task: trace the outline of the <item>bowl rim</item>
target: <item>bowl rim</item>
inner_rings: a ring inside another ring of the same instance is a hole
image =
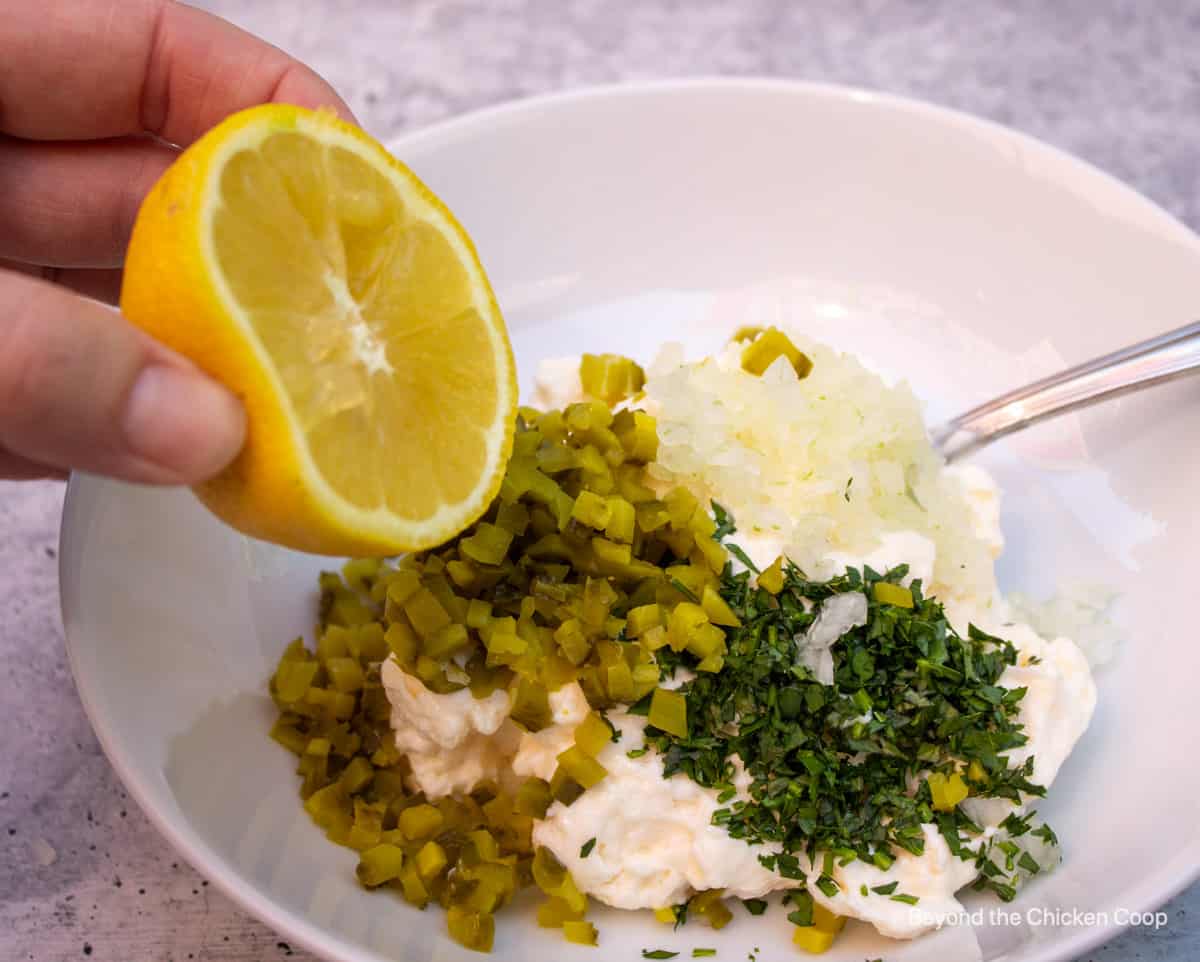
[[[1160,231],[1200,255],[1200,236],[1159,204],[1085,159],[1019,130],[969,112],[902,95],[848,85],[761,76],[708,76],[594,85],[545,93],[484,106],[389,138],[384,145],[394,153],[433,143],[444,137],[468,135],[507,120],[597,100],[625,98],[774,93],[818,99],[837,104],[867,104],[903,112],[960,132],[982,134],[998,143],[1012,146],[1075,177],[1091,180],[1081,186],[1090,194],[1107,192]],[[76,650],[76,632],[83,631],[68,610],[68,600],[77,595],[77,573],[70,560],[79,556],[77,541],[84,527],[86,493],[100,480],[74,471],[67,484],[59,540],[59,595],[67,658],[79,698],[104,753],[127,790],[156,830],[189,864],[241,909],[298,945],[329,962],[410,962],[386,958],[372,949],[353,945],[299,914],[283,907],[238,873],[185,819],[170,819],[152,802],[147,785],[137,775],[131,758],[97,714],[96,698],[87,675],[81,671]],[[1200,843],[1181,850],[1131,890],[1130,913],[1152,912],[1200,878]],[[1052,944],[1031,946],[1027,962],[1066,962],[1118,936],[1129,926],[1110,920],[1105,924],[1079,929]]]

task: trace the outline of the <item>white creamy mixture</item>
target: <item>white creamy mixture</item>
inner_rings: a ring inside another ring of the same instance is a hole
[[[626,752],[643,746],[643,718],[612,711],[608,716],[623,736],[597,756],[609,775],[568,807],[556,802],[534,829],[534,843],[547,847],[569,869],[581,889],[605,903],[624,909],[651,909],[681,903],[695,892],[720,888],[730,896],[753,898],[796,885],[761,866],[758,856],[773,849],[736,840],[711,822],[718,794],[679,774],[665,780],[656,752],[631,760]],[[997,485],[982,468],[940,468],[920,483],[927,498],[941,498],[941,517],[956,519],[965,532],[945,532],[936,519],[923,530],[892,524],[872,531],[858,516],[859,531],[847,539],[825,531],[820,577],[866,564],[881,572],[902,562],[911,566],[906,583],[918,578],[944,602],[950,620],[963,632],[969,622],[1014,643],[1019,663],[1003,672],[999,685],[1029,689],[1019,707],[1029,744],[1008,754],[1013,765],[1035,756],[1033,781],[1048,787],[1090,721],[1097,697],[1089,666],[1079,648],[1068,638],[1043,639],[1027,625],[1012,623],[996,588],[990,562],[1003,550]],[[508,719],[509,695],[500,691],[478,702],[466,691],[437,696],[390,661],[382,668],[398,745],[412,765],[412,787],[434,798],[468,790],[487,778],[504,783],[530,775],[549,780],[590,706],[574,682],[550,696],[554,724],[538,733],[525,733]],[[865,920],[887,936],[912,939],[962,909],[954,894],[976,877],[974,864],[952,855],[935,825],[926,825],[924,854],[899,853],[887,872],[859,860],[834,869],[841,890],[831,899],[810,883],[812,897],[837,914]],[[760,568],[782,554],[797,557],[797,540],[821,529],[809,522],[794,527],[786,517],[738,533],[733,539]],[[581,398],[578,357],[548,362],[539,373],[534,404],[560,408]],[[697,480],[683,455],[661,474],[664,483],[687,483],[701,497],[716,497],[740,519],[764,512],[738,486],[713,491],[712,476]],[[668,365],[665,377],[654,372],[647,386],[647,406],[659,417],[660,434],[687,433],[662,408],[673,396],[673,387],[656,392],[655,376],[668,381],[685,376]],[[1000,799],[967,799],[963,808],[992,835],[1014,805]],[[860,890],[890,883],[920,899],[919,910]],[[794,389],[778,362],[764,374],[764,390]],[[859,474],[879,490],[891,467],[862,465]],[[805,505],[807,476],[779,495]],[[704,376],[729,374],[728,350]],[[779,439],[740,437],[742,443],[768,448]],[[739,767],[738,793],[746,797],[750,778]],[[965,585],[951,578],[969,563],[973,569]],[[588,858],[580,858],[580,847],[593,837],[597,841]],[[716,477],[737,477],[732,462]],[[659,453],[672,459],[669,439]],[[939,547],[951,554],[951,564],[940,557]],[[839,488],[829,505],[846,498]]]

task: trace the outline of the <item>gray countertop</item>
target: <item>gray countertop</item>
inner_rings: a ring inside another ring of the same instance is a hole
[[[907,94],[981,114],[1066,148],[1127,181],[1192,226],[1200,229],[1200,3],[1195,0],[811,0],[805,2],[737,0],[475,0],[209,0],[202,5],[271,40],[317,68],[341,90],[368,129],[381,137],[499,101],[587,84],[710,74],[763,75],[838,82]],[[57,599],[55,550],[62,496],[60,485],[0,483],[0,662],[9,722],[0,737],[0,962],[85,958],[118,962],[257,962],[290,956],[310,959],[216,893],[172,851],[125,795],[84,718],[66,666]],[[1169,923],[1164,929],[1132,931],[1084,958],[1101,962],[1136,959],[1184,962],[1200,958],[1200,885],[1168,904]]]

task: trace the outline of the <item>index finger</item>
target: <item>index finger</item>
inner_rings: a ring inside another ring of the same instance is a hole
[[[0,21],[0,131],[23,138],[49,140],[106,138],[148,132],[185,147],[229,113],[264,102],[285,102],[307,107],[330,106],[352,121],[350,109],[321,77],[277,48],[208,13],[167,0],[45,0],[41,3],[12,3]]]

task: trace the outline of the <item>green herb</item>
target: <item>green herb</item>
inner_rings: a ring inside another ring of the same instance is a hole
[[[642,747],[643,748],[632,749],[626,752],[627,757],[631,759],[636,759],[642,757],[648,752],[648,748]]]
[[[712,535],[713,540],[720,542],[736,531],[736,526],[732,516],[725,508],[715,501],[710,502],[716,527]]]
[[[718,951],[714,948],[693,948],[691,955],[695,958],[715,957]]]
[[[746,910],[753,916],[761,916],[766,910],[768,906],[767,902],[762,899],[743,899],[742,903]]]
[[[828,897],[832,898],[836,896],[840,890],[838,884],[830,877],[826,875],[822,875],[816,882],[817,887]]]
[[[764,866],[789,879],[804,880],[807,861],[827,852],[843,865],[856,857],[887,871],[899,851],[922,854],[925,824],[935,823],[957,856],[980,865],[982,885],[1005,897],[1019,873],[1032,871],[994,845],[963,844],[962,835],[981,834],[962,810],[935,814],[925,776],[933,771],[950,775],[976,761],[989,773],[986,784],[972,784],[972,795],[1017,800],[1045,794],[1032,780],[1033,760],[1009,767],[1005,754],[1028,741],[1018,715],[1024,689],[1006,689],[997,682],[1005,669],[1017,661],[1014,645],[971,626],[964,638],[950,625],[939,602],[924,595],[920,581],[911,583],[912,608],[875,601],[875,584],[898,585],[909,573],[904,565],[879,574],[867,566],[823,582],[811,581],[791,562],[785,564],[783,588],[776,596],[758,588],[752,573],[725,567],[719,593],[737,616],[741,627],[727,629],[725,665],[718,673],[701,672],[678,689],[686,698],[690,732],[686,739],[651,730],[646,741],[662,755],[666,777],[681,772],[699,784],[723,792],[733,779],[732,757],[739,756],[750,777],[749,800],[728,798],[712,819],[733,837],[780,848],[778,853],[759,857]],[[863,593],[868,605],[867,623],[846,633],[832,648],[834,684],[822,685],[799,660],[795,638],[809,629],[827,598],[851,592]],[[690,652],[657,652],[663,677],[697,665]],[[837,892],[830,863],[816,884],[827,894]],[[727,510],[713,511],[722,530],[734,526]],[[730,554],[755,570],[734,544],[725,545]]]
[[[692,591],[688,586],[676,578],[671,578],[670,583],[674,588],[682,594],[690,601],[697,604],[701,601]]]
[[[871,889],[874,893],[881,895],[890,895],[894,893],[898,886],[898,882],[894,881],[884,885],[876,886]]]
[[[786,893],[785,900],[794,905],[795,909],[787,914],[788,920],[798,927],[807,927],[813,924],[814,903],[812,897],[806,890],[797,890]]]
[[[745,567],[756,574],[760,573],[760,570],[743,550],[739,546],[732,544],[725,545],[727,551],[740,561]]]
[[[867,897],[869,894],[869,890],[867,884],[861,884],[860,887],[860,895],[863,897]]]
[[[919,901],[919,897],[901,893],[890,896],[890,900],[910,905],[916,905]]]
[[[680,953],[666,950],[642,950],[642,956],[644,959],[657,960],[662,960],[671,959],[677,957]]]
[[[596,844],[596,837],[591,838],[583,844],[580,850],[580,858],[585,859],[590,855]]]
[[[605,712],[601,711],[599,716],[609,728],[610,732],[610,738],[613,743],[621,741],[622,733],[611,721]]]

